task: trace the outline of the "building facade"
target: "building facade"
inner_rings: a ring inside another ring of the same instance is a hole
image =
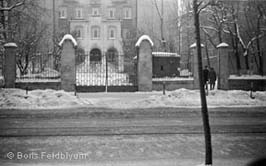
[[[103,62],[105,61],[104,55],[108,55],[108,60],[118,64],[120,72],[123,68],[123,60],[124,56],[123,45],[123,40],[127,40],[131,32],[136,29],[136,0],[91,0],[89,1],[65,0],[60,4],[58,6],[58,30],[62,33],[70,33],[74,35],[78,42],[80,47],[83,48],[88,57],[86,57],[86,61]]]

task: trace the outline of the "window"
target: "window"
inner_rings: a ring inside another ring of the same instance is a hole
[[[75,34],[78,39],[84,38],[83,37],[83,27],[81,26],[76,26],[75,29]]]
[[[82,8],[77,8],[76,11],[76,18],[79,19],[83,18]]]
[[[90,53],[90,63],[100,63],[101,61],[102,55],[101,54],[101,50],[100,50],[96,48],[94,49],[92,49]]]
[[[109,30],[108,35],[109,39],[115,39],[116,37],[116,28],[114,27],[109,27]]]
[[[96,26],[93,26],[92,29],[92,39],[100,39],[100,27]]]
[[[132,13],[131,8],[124,8],[124,19],[131,19],[132,17]]]
[[[92,8],[92,15],[95,16],[99,16],[100,15],[99,8]]]
[[[109,18],[111,19],[115,18],[115,9],[113,8],[109,8]]]
[[[67,18],[67,8],[63,7],[59,9],[59,18],[63,19],[66,18]]]

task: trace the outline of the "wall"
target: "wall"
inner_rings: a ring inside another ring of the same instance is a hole
[[[60,90],[61,88],[61,82],[41,82],[25,83],[19,82],[21,83],[16,83],[15,86],[16,88],[32,90],[41,89],[49,89]]]
[[[180,80],[176,81],[165,81],[166,85],[166,90],[169,90],[170,91],[183,88],[188,89],[194,89],[193,84],[194,83],[193,80]],[[153,81],[152,84],[152,89],[156,91],[160,91],[163,90],[163,81]]]
[[[229,90],[244,90],[251,91],[249,90],[258,91],[265,91],[266,89],[266,80],[237,80],[229,79]],[[251,88],[252,84],[253,82],[253,88]]]
[[[180,58],[178,57],[153,57],[153,77],[167,77],[180,76],[178,69],[180,66]]]

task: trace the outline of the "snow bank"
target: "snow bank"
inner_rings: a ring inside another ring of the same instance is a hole
[[[178,89],[180,90],[168,91],[166,95],[162,95],[162,92],[153,92],[153,95],[145,95],[145,97],[139,98],[132,101],[129,96],[128,99],[111,99],[109,98],[105,100],[101,98],[97,99],[91,99],[90,102],[94,107],[120,108],[150,108],[173,107],[171,108],[180,107],[200,107],[201,104],[199,90]],[[255,99],[250,99],[250,92],[246,91],[238,91],[240,90],[229,91],[213,90],[215,91],[210,91],[207,97],[207,102],[209,107],[223,107],[246,106],[266,106],[266,92],[254,92],[253,95]]]
[[[258,92],[254,93],[255,99],[251,99],[250,96],[250,92],[246,91],[238,91],[240,90],[228,91],[217,90],[213,91],[210,91],[208,97],[207,95],[207,100],[208,106],[216,107],[239,106],[266,106],[266,92]],[[167,94],[169,95],[156,95],[152,96],[147,99],[140,102],[141,105],[149,107],[171,107],[194,106],[200,106],[201,104],[200,99],[200,95],[198,90],[179,89],[179,90],[174,91]]]
[[[42,109],[61,108],[86,107],[102,107],[115,109],[146,108],[159,108],[166,107],[164,108],[187,107],[200,107],[200,97],[199,90],[195,90],[181,89],[173,91],[167,91],[166,95],[162,95],[162,92],[150,92],[122,93],[114,94],[110,93],[90,94],[91,97],[82,97],[78,98],[71,93],[62,91],[48,90],[39,90],[29,91],[27,95],[25,90],[17,89],[0,89],[0,108],[23,108],[32,109],[37,108]],[[250,92],[237,90],[230,91],[214,90],[215,91],[210,91],[207,97],[207,102],[209,107],[228,107],[243,106],[241,107],[250,106],[262,106],[266,107],[266,92],[254,92],[253,95],[255,99],[250,99]],[[96,96],[100,94],[100,98]]]
[[[144,35],[140,37],[137,42],[135,46],[138,47],[139,47],[142,42],[142,41],[147,40],[150,42],[151,46],[155,45],[154,44],[149,36],[145,35]]]
[[[49,90],[51,89],[45,90],[37,90],[29,91],[27,95],[25,90],[17,89],[1,89],[0,92],[0,108],[26,108],[28,109],[41,108],[45,109],[50,108],[58,108],[75,107],[79,107],[83,105],[83,103],[75,96],[71,93],[65,92],[61,90],[62,91]]]

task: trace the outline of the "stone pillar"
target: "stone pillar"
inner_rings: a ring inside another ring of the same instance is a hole
[[[4,45],[5,51],[4,56],[5,54],[3,72],[5,83],[5,88],[15,88],[16,72],[16,53],[17,45],[14,43],[8,43]]]
[[[61,60],[61,89],[65,90],[66,91],[75,91],[76,77],[75,64],[76,66],[75,59],[75,49],[77,45],[77,43],[74,38],[70,35],[65,35],[64,37],[59,44],[60,45],[62,49]]]
[[[192,49],[193,60],[192,63],[192,70],[194,81],[193,85],[194,89],[199,89],[199,81],[198,66],[198,61],[197,48],[196,43],[195,43],[191,45],[190,48],[191,49]],[[202,43],[201,45],[202,49],[204,46]]]
[[[218,89],[224,90],[228,90],[229,88],[228,82],[229,76],[229,57],[228,53],[229,49],[229,45],[225,43],[222,43],[217,46],[218,52],[218,69],[217,73],[218,81]]]
[[[138,67],[137,71],[138,75],[138,90],[141,91],[152,91],[152,50],[153,43],[152,42],[148,36],[144,35],[138,41],[136,45],[137,49],[138,63]]]

